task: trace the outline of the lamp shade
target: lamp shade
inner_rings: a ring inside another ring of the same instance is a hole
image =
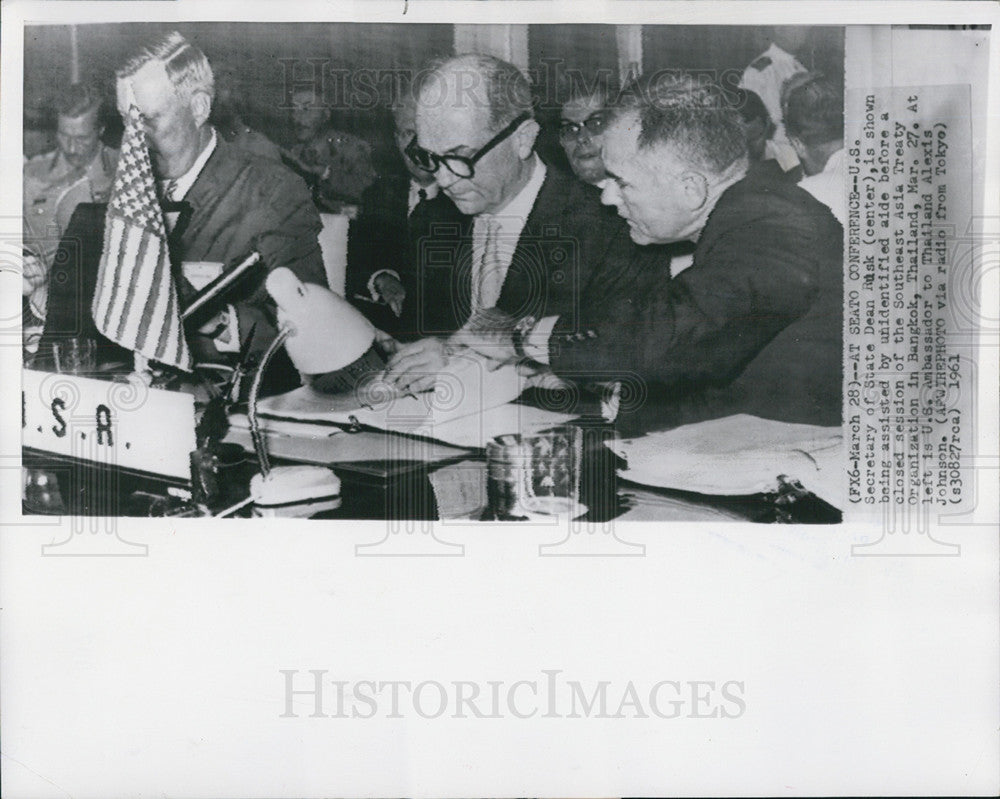
[[[342,297],[324,287],[311,283],[304,283],[289,269],[281,267],[272,271],[266,280],[266,288],[278,306],[278,320],[280,325],[289,327],[291,331],[285,343],[288,355],[307,383],[317,390],[334,394],[353,390],[359,377],[373,371],[380,371],[385,363],[374,347],[375,329],[363,315]]]

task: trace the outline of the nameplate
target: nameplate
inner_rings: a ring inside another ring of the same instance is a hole
[[[189,453],[195,448],[194,398],[189,394],[150,388],[134,378],[127,382],[117,382],[73,375],[24,370],[22,394],[22,446],[114,467],[132,469],[185,480],[190,479]]]

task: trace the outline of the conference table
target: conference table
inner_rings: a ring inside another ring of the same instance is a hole
[[[411,439],[396,433],[361,431],[334,436],[320,444],[329,454],[325,463],[341,481],[340,507],[312,515],[317,519],[410,521],[497,521],[487,502],[487,458],[482,452]],[[710,496],[692,492],[639,485],[627,479],[627,472],[610,468],[614,456],[607,450],[588,454],[581,483],[581,500],[588,509],[576,522],[594,527],[614,521],[838,521],[838,512],[813,497],[786,516],[776,495]],[[189,484],[179,480],[85,462],[26,446],[23,450],[23,467],[28,475],[49,475],[49,490],[30,489],[23,503],[25,513],[113,516],[201,516],[185,498]],[[248,432],[232,429],[227,437],[219,480],[221,491],[214,509],[239,502],[247,496],[250,480],[259,470]],[[315,440],[307,444],[288,436],[267,436],[274,466],[287,465],[318,460]],[[249,517],[254,513],[249,504],[233,515]]]
[[[127,389],[115,383],[111,371],[85,378],[25,369],[25,415],[22,426],[24,482],[22,499],[25,513],[94,516],[209,516],[234,508],[232,516],[255,516],[254,504],[247,502],[251,480],[261,469],[244,415],[232,414],[223,437],[214,443],[208,462],[213,490],[199,498],[195,484],[194,431],[168,421],[177,404],[187,400],[189,417],[193,400],[178,392],[154,391],[133,409],[119,401],[116,408],[117,453],[104,463],[86,455],[87,447],[65,445],[70,438],[102,438],[86,414],[73,417],[78,423],[66,440],[51,437],[61,432],[49,412],[62,419],[46,385],[70,386],[73,401],[85,406],[88,394]],[[503,521],[489,495],[488,461],[484,448],[458,446],[422,436],[363,427],[345,429],[302,424],[289,430],[274,425],[265,429],[266,449],[274,465],[312,464],[327,467],[340,479],[340,498],[336,506],[312,514],[315,518],[388,520]],[[582,416],[567,423],[582,430],[583,452],[576,478],[583,514],[572,514],[579,525],[601,525],[613,521],[684,521],[719,520],[837,522],[839,511],[793,485],[777,492],[725,495],[640,485],[629,479],[628,466],[613,453],[614,429],[602,420]],[[139,455],[143,448],[161,453],[174,447],[174,469],[169,473],[150,472]],[[133,413],[143,418],[143,428],[153,427],[153,436],[130,434],[125,424]]]

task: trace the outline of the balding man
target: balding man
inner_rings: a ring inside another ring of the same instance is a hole
[[[400,348],[388,362],[387,379],[403,391],[429,388],[446,362],[446,336],[493,307],[521,317],[541,317],[556,313],[569,320],[575,316],[582,290],[593,270],[632,255],[623,226],[601,208],[596,191],[581,182],[546,167],[533,149],[540,128],[533,115],[530,88],[523,74],[513,65],[492,57],[472,54],[454,57],[438,63],[426,73],[417,95],[416,139],[408,151],[412,160],[433,176],[439,188],[469,218],[453,240],[435,236],[426,244],[420,264],[422,289],[435,301],[435,313],[420,320],[422,333],[436,334]]]
[[[178,289],[183,300],[194,292],[195,264],[216,263],[227,271],[256,250],[269,271],[282,266],[290,268],[301,280],[326,285],[325,273],[317,237],[322,226],[305,184],[300,178],[277,162],[255,156],[226,142],[208,122],[214,96],[214,77],[205,54],[174,31],[139,49],[117,72],[118,110],[125,116],[133,103],[142,115],[156,177],[167,212],[168,240],[172,260],[191,265]],[[228,296],[229,305],[210,318],[189,341],[196,360],[229,363],[253,329],[252,352],[264,349],[276,335],[262,276],[238,285]]]
[[[556,374],[642,382],[646,403],[619,421],[629,430],[666,427],[742,413],[791,422],[832,425],[841,423],[842,277],[842,231],[833,216],[811,195],[767,170],[749,169],[744,132],[736,111],[714,87],[673,78],[636,86],[624,98],[604,135],[604,161],[609,178],[604,185],[603,201],[615,207],[628,224],[636,244],[695,241],[693,264],[676,278],[629,305],[621,296],[608,296],[586,308],[583,336],[559,320],[544,320],[530,330],[517,327],[464,341],[498,362],[529,358],[549,365]]]

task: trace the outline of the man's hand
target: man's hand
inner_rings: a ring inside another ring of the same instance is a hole
[[[424,391],[432,389],[438,375],[445,369],[450,349],[442,339],[434,338],[426,338],[405,345],[401,345],[388,361],[384,377],[385,381],[396,388],[400,393]]]
[[[397,278],[388,272],[383,272],[375,278],[374,287],[378,295],[390,308],[396,317],[400,317],[403,309],[403,305],[406,295],[405,288]]]
[[[30,296],[37,288],[45,283],[47,279],[47,272],[41,260],[33,254],[25,252],[22,263],[22,296]]]
[[[198,332],[207,336],[217,343],[217,348],[223,351],[220,344],[224,347],[228,347],[232,344],[229,329],[230,325],[229,310],[222,310],[198,328]]]
[[[493,370],[518,359],[514,341],[514,332],[518,324],[516,318],[494,308],[479,311],[472,316],[464,327],[450,336],[449,343],[452,347],[463,347],[472,350],[486,358]]]

